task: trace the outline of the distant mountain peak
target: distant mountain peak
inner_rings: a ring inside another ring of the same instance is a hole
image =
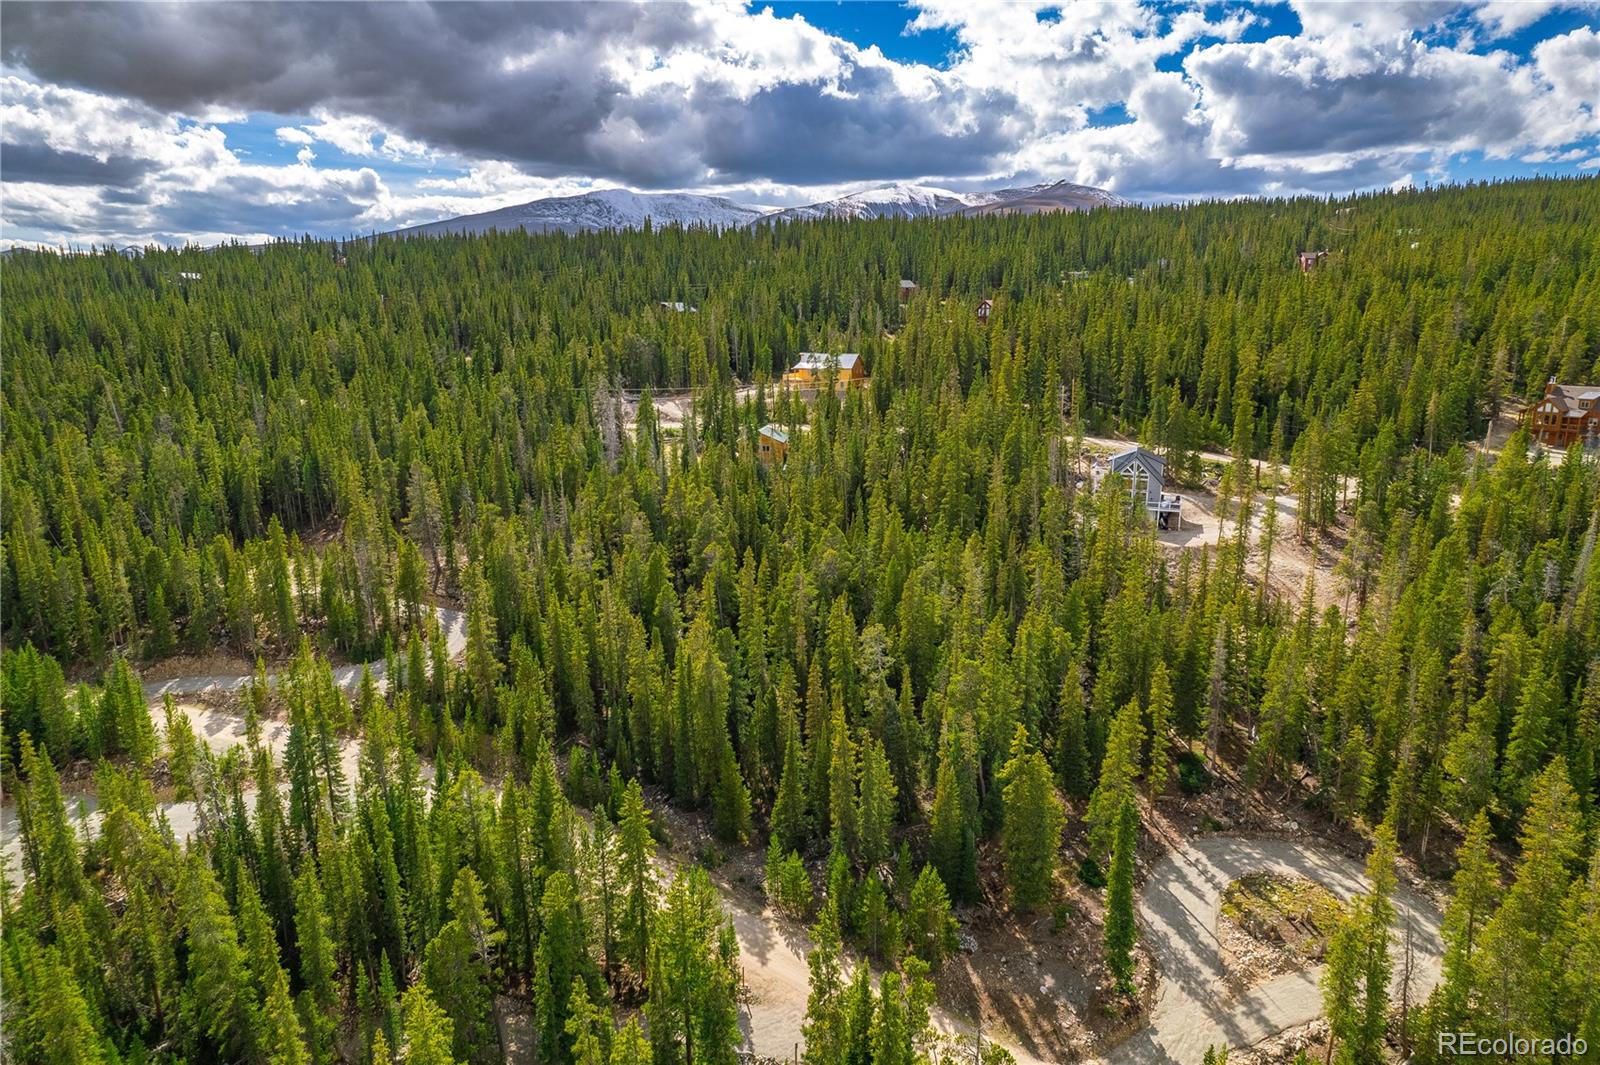
[[[643,228],[647,221],[654,226],[701,225],[717,228],[737,228],[757,219],[763,212],[721,197],[686,193],[641,193],[619,188],[606,188],[572,196],[551,197],[481,213],[456,217],[396,231],[395,236],[436,235],[451,233],[481,233],[489,230],[574,233],[582,231]]]
[[[715,228],[735,228],[762,221],[798,221],[824,219],[922,218],[953,215],[1030,214],[1124,206],[1128,203],[1110,191],[1063,181],[999,190],[962,192],[909,182],[891,182],[816,203],[769,212],[717,196],[688,193],[642,193],[620,188],[606,188],[572,196],[551,197],[477,214],[465,215],[395,231],[389,235],[404,236],[524,230],[531,233],[635,229],[645,226],[697,225]]]

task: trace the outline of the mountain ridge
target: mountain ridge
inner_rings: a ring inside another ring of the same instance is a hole
[[[963,192],[912,183],[891,183],[800,206],[767,210],[720,197],[694,193],[639,193],[624,189],[605,189],[576,195],[543,198],[494,210],[452,217],[383,233],[378,236],[404,237],[519,230],[534,233],[635,229],[645,226],[704,225],[716,228],[736,228],[753,224],[834,218],[854,220],[861,219],[1030,214],[1126,206],[1130,202],[1107,190],[1060,181],[998,190]]]

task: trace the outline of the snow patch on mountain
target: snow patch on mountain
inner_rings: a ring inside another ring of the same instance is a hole
[[[765,217],[778,220],[807,220],[827,218],[857,219],[878,218],[916,218],[942,215],[992,201],[993,193],[960,193],[942,188],[903,183],[895,183],[850,194],[835,199],[776,212]]]
[[[644,194],[622,189],[606,189],[574,196],[547,198],[483,213],[457,217],[397,231],[398,236],[525,230],[530,233],[638,229],[648,223],[659,228],[675,224],[729,229],[769,220],[862,219],[891,218],[909,219],[955,215],[1040,213],[1126,206],[1127,201],[1106,190],[1060,182],[999,190],[964,192],[910,183],[886,184],[818,203],[776,210],[742,204],[720,197],[687,193]]]
[[[761,216],[761,211],[724,198],[686,193],[643,194],[623,189],[605,189],[579,195],[547,198],[483,213],[462,216],[400,230],[395,235],[435,235],[449,233],[482,233],[490,230],[540,232],[640,229],[648,222],[655,227],[678,225],[736,229]]]

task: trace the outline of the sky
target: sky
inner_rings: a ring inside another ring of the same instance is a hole
[[[288,3],[80,4],[7,0],[0,8],[0,243],[92,246],[355,235],[605,187],[710,193],[761,206],[793,206],[895,181],[966,191],[1061,179],[1109,189],[1138,202],[1314,194],[1540,175],[1600,175],[1600,5],[1539,0],[1297,0],[1276,4],[1137,2],[1048,4],[929,0],[895,3]]]

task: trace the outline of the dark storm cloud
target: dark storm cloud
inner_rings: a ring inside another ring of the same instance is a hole
[[[1199,50],[1185,59],[1185,70],[1204,90],[1207,109],[1216,119],[1223,145],[1237,154],[1284,155],[1357,152],[1426,145],[1453,145],[1469,140],[1474,146],[1513,143],[1523,136],[1529,118],[1524,95],[1507,91],[1511,86],[1505,70],[1494,58],[1433,50],[1418,41],[1390,41],[1353,55],[1336,44],[1280,38],[1257,45],[1219,45]]]
[[[885,70],[847,67],[842,86],[854,99],[829,98],[816,84],[790,82],[743,95],[716,79],[688,86],[671,84],[636,93],[600,55],[621,45],[659,55],[721,46],[707,12],[678,4],[184,4],[54,4],[7,2],[0,13],[4,60],[42,80],[138,100],[162,111],[201,115],[219,108],[290,114],[320,112],[365,116],[407,138],[472,159],[510,161],[533,176],[578,173],[645,186],[677,185],[703,180],[712,172],[755,178],[825,182],[857,179],[890,165],[899,173],[972,172],[1007,146],[994,124],[952,132],[946,119],[954,100],[931,105],[905,99]]]
[[[126,187],[137,183],[157,168],[151,160],[114,155],[104,159],[84,153],[56,150],[42,144],[23,144],[5,143],[0,149],[0,182],[36,182],[53,185]]]
[[[751,180],[778,173],[788,182],[803,184],[907,178],[933,173],[959,177],[980,170],[982,162],[1014,147],[1016,130],[1008,129],[1004,116],[1016,109],[1016,101],[1007,95],[989,94],[975,101],[978,120],[967,120],[949,101],[911,100],[895,92],[889,72],[876,68],[858,68],[842,87],[847,95],[820,94],[810,85],[791,84],[776,87],[733,109],[723,105],[705,122],[701,147],[705,163],[730,180]],[[862,100],[874,100],[874,106],[862,106]]]
[[[357,205],[376,197],[378,190],[377,176],[368,170],[353,183],[309,190],[284,203],[272,195],[279,190],[269,183],[242,177],[213,188],[177,197],[161,211],[161,224],[178,232],[291,233],[352,231],[351,221]]]

